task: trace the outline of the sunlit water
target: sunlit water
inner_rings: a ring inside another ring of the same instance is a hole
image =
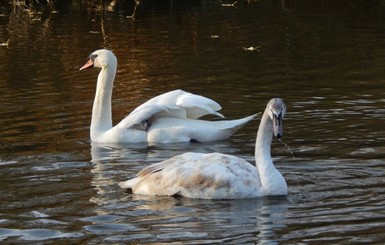
[[[230,243],[236,244],[273,243],[320,244],[385,243],[385,131],[384,127],[385,83],[384,53],[385,49],[385,1],[266,1],[249,2],[238,1],[236,8],[221,6],[220,2],[166,6],[154,5],[138,12],[135,21],[126,18],[130,13],[119,6],[113,11],[102,12],[98,9],[88,9],[76,2],[58,8],[58,13],[39,13],[29,15],[19,11],[0,9],[0,44],[10,39],[9,46],[0,46],[0,186],[0,238],[1,242],[144,243],[181,242],[187,244]],[[290,194],[285,198],[269,197],[249,200],[217,201],[164,197],[147,197],[132,195],[119,188],[117,183],[133,176],[143,167],[187,151],[211,152],[216,151],[242,157],[254,164],[254,141],[259,120],[252,121],[227,141],[204,144],[140,145],[96,145],[89,142],[89,125],[97,71],[77,72],[91,51],[103,47],[112,49],[120,60],[113,95],[113,121],[117,122],[143,101],[161,93],[179,88],[215,99],[223,106],[222,112],[229,118],[238,118],[262,111],[270,97],[282,96],[288,107],[282,142],[274,141],[272,150],[275,163],[288,182]]]

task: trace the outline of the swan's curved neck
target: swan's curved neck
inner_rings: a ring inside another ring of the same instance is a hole
[[[255,154],[257,167],[268,167],[274,163],[272,163],[271,154],[271,145],[273,134],[273,124],[267,112],[264,112],[259,127],[256,140],[255,149]]]
[[[271,181],[278,175],[282,176],[275,167],[272,160],[271,155],[271,146],[273,134],[273,123],[269,116],[267,112],[265,111],[262,117],[259,127],[257,135],[255,150],[255,158],[256,164],[260,177],[262,189],[267,193],[270,193],[274,187],[270,185],[272,185],[274,181]]]
[[[91,126],[90,128],[91,140],[96,141],[97,137],[101,134],[112,128],[112,124],[111,101],[112,96],[113,82],[115,77],[117,64],[110,64],[104,66],[98,75],[96,92],[92,112]]]

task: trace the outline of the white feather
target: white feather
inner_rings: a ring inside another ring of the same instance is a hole
[[[229,137],[245,124],[256,116],[254,115],[238,120],[208,121],[198,119],[204,115],[211,114],[216,116],[223,117],[218,111],[222,108],[218,103],[208,98],[202,96],[189,93],[182,90],[175,90],[162,94],[151,99],[139,106],[113,128],[112,122],[111,107],[112,90],[117,66],[117,60],[114,54],[110,51],[103,49],[92,53],[88,62],[80,70],[92,67],[96,67],[101,68],[97,81],[97,87],[93,107],[90,131],[91,141],[101,143],[136,143],[145,142],[149,143],[164,142],[213,141],[223,140]]]

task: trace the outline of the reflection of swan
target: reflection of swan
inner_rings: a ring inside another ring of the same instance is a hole
[[[92,159],[91,160],[92,163],[102,163],[119,162],[124,160],[125,163],[133,161],[143,161],[147,158],[148,152],[148,148],[147,144],[117,144],[113,143],[107,144],[101,143],[91,142],[91,151],[90,151]],[[195,144],[198,145],[200,144]]]
[[[80,70],[92,67],[96,67],[101,68],[97,81],[97,85],[95,98],[93,106],[92,117],[90,132],[92,141],[104,143],[131,142],[187,142],[194,141],[203,142],[221,140],[228,138],[246,123],[252,119],[254,115],[238,120],[212,121],[198,120],[198,118],[208,114],[224,117],[216,111],[222,109],[218,103],[202,96],[196,95],[179,90],[172,91],[153,98],[138,107],[113,128],[112,126],[111,103],[112,89],[117,67],[117,60],[114,54],[108,50],[102,49],[94,52],[90,55],[88,61]]]
[[[278,98],[274,98],[269,101],[262,117],[257,136],[255,150],[256,168],[244,160],[234,156],[217,153],[206,154],[198,153],[186,153],[169,159],[165,161],[148,166],[138,173],[136,178],[120,183],[121,188],[128,188],[132,189],[134,193],[148,195],[176,195],[194,198],[217,199],[227,199],[250,198],[259,196],[276,195],[286,195],[288,191],[286,182],[280,172],[275,168],[271,158],[270,150],[273,134],[280,139],[283,131],[282,124],[282,120],[286,111],[286,107],[282,100]]]

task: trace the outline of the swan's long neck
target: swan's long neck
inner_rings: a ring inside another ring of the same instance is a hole
[[[277,188],[280,189],[279,185],[286,185],[286,183],[282,176],[279,172],[275,167],[272,160],[271,155],[271,146],[273,134],[273,123],[269,116],[267,112],[265,111],[262,117],[259,127],[257,135],[255,150],[255,158],[256,164],[260,177],[262,189],[265,195],[273,194],[277,192]]]
[[[91,123],[90,132],[91,136],[91,140],[96,141],[98,136],[112,128],[112,122],[111,103],[113,84],[116,72],[116,64],[110,64],[103,67],[98,76],[96,92],[94,101],[93,106]]]

